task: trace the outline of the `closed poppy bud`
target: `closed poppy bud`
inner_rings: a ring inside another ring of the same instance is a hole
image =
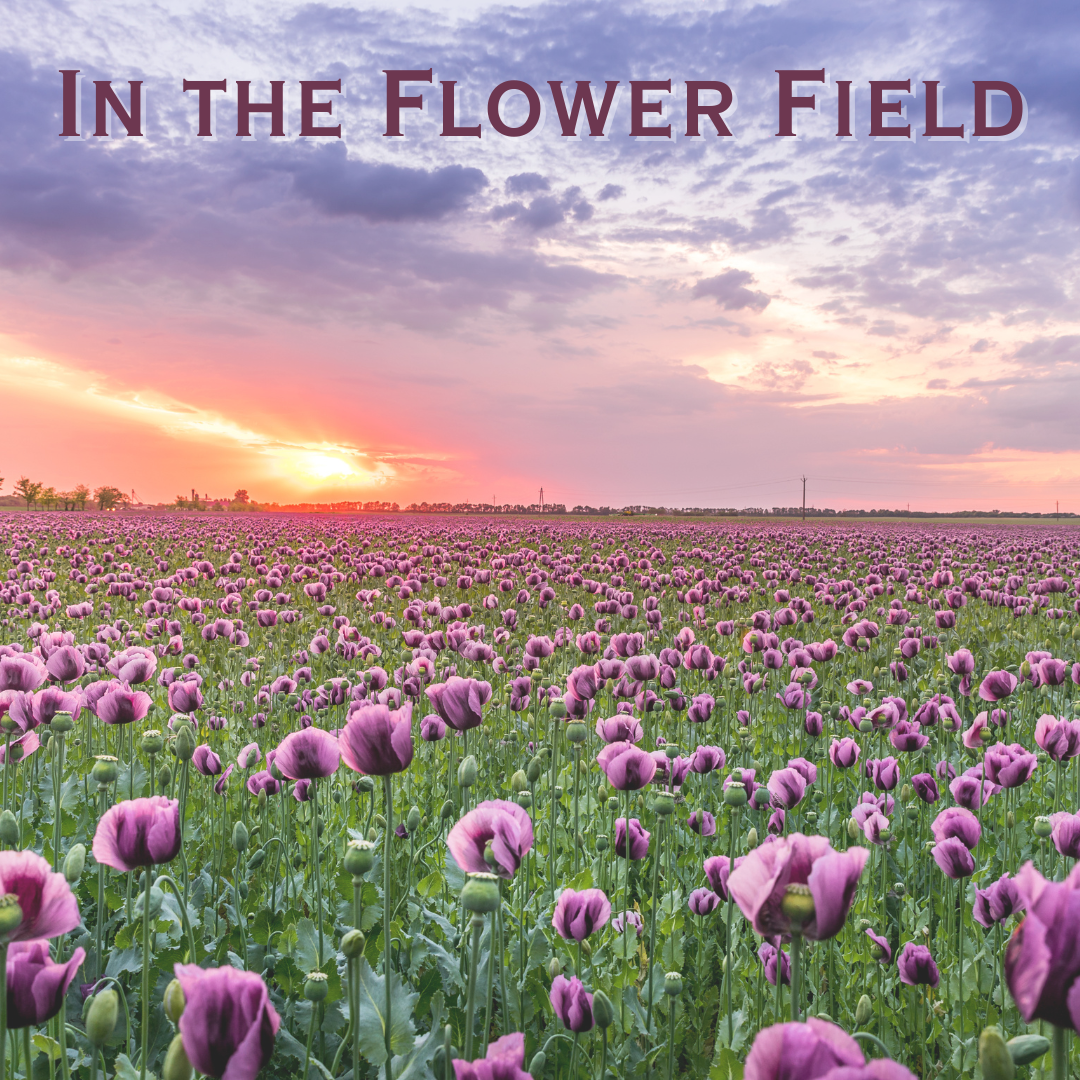
[[[518,794],[527,789],[529,783],[526,772],[520,769],[511,776],[511,790],[514,794]]]
[[[420,825],[421,816],[418,807],[414,805],[409,811],[406,820],[406,829],[411,834],[416,832]]]
[[[365,938],[361,931],[357,929],[351,929],[341,938],[341,949],[347,959],[354,959],[362,955],[365,947]]]
[[[75,884],[81,876],[85,866],[86,854],[85,845],[78,843],[73,846],[64,860],[63,871],[65,877],[69,884]],[[4,823],[0,818],[0,829]]]
[[[178,1023],[186,1004],[182,987],[178,979],[173,978],[166,988],[163,1000],[163,1006],[167,1017],[174,1025]]]
[[[478,767],[476,759],[472,754],[463,759],[458,768],[458,784],[465,789],[473,785],[476,781],[478,774]]]
[[[369,776],[361,776],[357,783],[357,787],[361,792],[369,794],[374,790],[374,780]]]
[[[13,894],[6,894],[0,897],[0,934],[9,934],[15,931],[23,922],[23,912],[17,897]]]
[[[266,858],[266,852],[264,848],[260,848],[256,850],[248,861],[247,866],[249,871],[254,870],[263,864]]]
[[[751,828],[747,835],[747,849],[752,851],[758,846],[759,840],[756,828]]]
[[[872,1003],[869,995],[863,994],[858,1001],[855,1013],[855,1022],[856,1026],[863,1026],[869,1021],[872,1015]]]
[[[529,1066],[529,1073],[533,1080],[541,1080],[546,1062],[546,1054],[540,1049],[534,1056]]]
[[[186,722],[180,725],[175,741],[176,756],[181,761],[190,761],[196,748],[196,738],[194,730],[191,725]]]
[[[1010,829],[1015,828],[1015,816],[1014,812],[1010,810],[1006,815],[1006,827]]]
[[[854,818],[849,818],[846,826],[848,835],[851,840],[857,839],[860,831],[858,824]]]
[[[557,957],[553,956],[549,962],[548,967],[549,976],[553,979],[560,975],[562,971],[561,964]]]
[[[14,848],[19,844],[20,832],[19,824],[11,810],[4,810],[0,817],[0,840],[9,848]]]
[[[242,853],[247,849],[249,841],[249,836],[247,828],[241,820],[234,824],[232,835],[232,842],[234,849],[237,853]]]
[[[170,786],[172,779],[172,770],[167,764],[158,771],[157,777],[157,781],[159,788],[162,792],[166,791]]]
[[[1050,1043],[1046,1037],[1035,1034],[1023,1034],[1014,1037],[1008,1041],[1007,1046],[1014,1065],[1024,1065],[1033,1062],[1050,1050]]]
[[[602,990],[595,990],[593,994],[593,1000],[592,1004],[593,1016],[596,1025],[602,1029],[609,1027],[614,1021],[614,1010],[611,1000]]]
[[[163,1070],[163,1080],[190,1080],[193,1070],[183,1046],[182,1036],[177,1034],[173,1039],[167,1052]]]
[[[444,801],[440,811],[440,818],[445,821],[454,815],[454,804],[450,799]]]
[[[533,757],[528,763],[526,775],[529,783],[535,783],[539,778],[541,771],[541,763],[538,757]]]
[[[118,1017],[119,999],[117,992],[110,988],[101,991],[94,995],[86,1015],[86,1033],[89,1040],[96,1046],[101,1046],[111,1037],[115,1029]]]
[[[1015,1073],[1015,1064],[1010,1054],[1009,1049],[998,1028],[993,1025],[982,1030],[979,1040],[978,1060],[984,1080],[1013,1080]]]

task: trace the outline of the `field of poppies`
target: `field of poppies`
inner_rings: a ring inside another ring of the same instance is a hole
[[[505,1080],[708,1077],[712,1080],[844,1080],[1080,1073],[1071,1045],[1080,1007],[1080,533],[1063,527],[545,521],[533,519],[52,514],[0,516],[0,960],[8,990],[0,999],[1,1078],[345,1078]]]

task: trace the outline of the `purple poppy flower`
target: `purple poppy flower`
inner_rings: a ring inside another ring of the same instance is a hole
[[[711,914],[721,902],[721,897],[710,889],[704,888],[698,888],[691,893],[688,902],[688,906],[693,915],[706,916]]]
[[[1036,756],[1018,743],[1007,745],[1000,742],[986,749],[984,757],[985,776],[993,783],[1005,788],[1018,787],[1029,779],[1037,767]]]
[[[722,900],[726,901],[728,897],[729,860],[728,856],[714,856],[704,860],[703,869],[712,891],[719,895]],[[740,856],[735,859],[734,865],[736,869],[741,865],[746,856]]]
[[[611,914],[611,905],[605,893],[599,889],[592,888],[581,891],[566,888],[560,895],[553,914],[552,925],[562,938],[568,940],[581,941],[606,924]]]
[[[533,829],[529,813],[515,803],[503,800],[489,800],[479,804],[459,820],[449,832],[446,843],[458,866],[470,873],[496,873],[504,878],[511,879],[534,842]],[[494,865],[489,865],[485,859],[485,850],[490,843]]]
[[[112,674],[119,680],[130,685],[136,685],[149,681],[153,676],[157,667],[157,659],[152,650],[140,647],[130,647],[118,653],[106,664],[106,670]],[[191,711],[177,709],[176,711]]]
[[[644,923],[643,918],[639,912],[635,911],[629,911],[614,916],[611,921],[612,927],[616,934],[622,935],[627,926],[633,929],[638,937],[642,935],[644,927]]]
[[[10,894],[16,897],[22,912],[22,922],[9,936],[9,941],[16,942],[55,937],[75,929],[79,924],[79,910],[76,898],[63,874],[54,873],[46,860],[33,851],[0,851],[0,895]]]
[[[917,722],[899,721],[890,733],[890,741],[897,750],[903,752],[917,752],[929,743],[929,738],[921,733],[921,725]]]
[[[1015,881],[1006,873],[986,889],[975,889],[976,896],[973,908],[973,917],[982,925],[988,929],[994,925],[1003,921],[1010,915],[1023,910],[1024,902]]]
[[[189,714],[201,708],[204,700],[200,688],[193,682],[173,682],[168,688],[168,703],[173,712]]]
[[[723,768],[726,762],[726,756],[722,748],[706,745],[701,745],[691,754],[689,767],[690,771],[700,774],[707,774],[717,769]]]
[[[798,770],[790,767],[772,771],[767,785],[774,807],[786,809],[791,809],[801,802],[805,794],[807,784],[805,776]]]
[[[1017,678],[1009,672],[1002,670],[996,670],[988,673],[983,679],[979,688],[979,697],[989,702],[997,702],[1011,695],[1017,686]]]
[[[87,667],[83,656],[73,645],[64,645],[57,649],[51,654],[46,662],[46,668],[50,676],[59,682],[69,683],[79,679],[84,673]]]
[[[688,817],[687,824],[691,831],[705,837],[713,836],[716,832],[716,822],[713,814],[703,810],[695,810]]]
[[[864,767],[865,775],[872,780],[875,786],[881,790],[890,791],[894,789],[899,782],[900,777],[898,760],[890,756],[883,759],[872,759],[867,761]]]
[[[383,704],[362,704],[352,712],[335,745],[347,767],[359,773],[376,776],[384,776],[403,771],[411,764],[414,751],[411,730],[412,705],[407,701],[400,709],[394,710]],[[281,772],[286,772],[278,757]]]
[[[948,838],[955,837],[962,841],[965,847],[972,851],[977,845],[981,836],[981,828],[978,818],[968,809],[958,806],[943,809],[932,823],[931,828],[935,841],[939,843]]]
[[[452,1063],[455,1071],[455,1080],[531,1080],[531,1076],[524,1068],[525,1043],[523,1033],[512,1033],[501,1037],[489,1044],[485,1058],[468,1062],[461,1059],[453,1059]]]
[[[1054,761],[1068,760],[1080,753],[1080,720],[1069,720],[1063,717],[1059,718],[1049,714],[1044,714],[1037,720],[1035,731],[1035,741],[1047,754]]]
[[[332,775],[338,767],[341,755],[338,740],[320,728],[310,727],[286,736],[278,746],[275,761],[277,769],[285,776],[293,780],[323,778]],[[411,760],[411,739],[408,753]],[[346,724],[345,732],[353,721]],[[412,706],[406,706],[410,713]]]
[[[849,768],[857,763],[860,753],[860,748],[853,738],[847,737],[839,740],[833,738],[828,751],[830,760],[838,768]]]
[[[811,701],[811,697],[799,683],[791,683],[775,696],[788,710],[795,710],[807,708]]]
[[[692,723],[703,723],[709,720],[715,707],[715,700],[711,694],[704,693],[693,696],[687,711],[687,720]]]
[[[44,664],[36,656],[28,655],[0,656],[0,691],[11,690],[26,692],[32,692],[49,676]]]
[[[957,804],[969,810],[975,810],[979,808],[981,790],[981,802],[984,806],[994,792],[994,786],[987,780],[982,780],[977,776],[965,773],[951,782],[949,786],[950,793]]]
[[[266,770],[260,770],[249,777],[246,783],[247,790],[253,795],[257,796],[260,792],[265,791],[268,797],[280,793],[281,783]]]
[[[652,755],[628,742],[610,743],[596,757],[609,782],[616,790],[638,790],[651,782],[656,772],[657,764]]]
[[[865,1060],[858,1043],[837,1025],[812,1017],[804,1023],[789,1023],[775,1024],[759,1032],[745,1061],[744,1080],[817,1080],[833,1069],[863,1067]]]
[[[311,787],[312,781],[309,779],[302,779],[295,782],[292,791],[293,797],[299,802],[303,803],[311,800]]]
[[[645,682],[659,678],[660,660],[653,654],[639,654],[628,657],[626,664],[626,669],[630,677],[637,682]]]
[[[862,823],[863,833],[872,844],[880,846],[886,842],[890,826],[889,819],[878,811],[874,809],[870,814],[866,815]]]
[[[800,928],[803,935],[812,940],[824,940],[838,933],[850,909],[861,874],[869,855],[868,848],[853,847],[844,852],[835,852],[825,837],[795,834],[755,848],[727,879],[730,893],[756,931],[763,936],[791,933],[791,918],[782,911],[782,902],[789,885],[806,885],[814,904],[814,916]]]
[[[936,989],[940,981],[939,971],[928,948],[924,945],[918,945],[909,941],[903,946],[897,960],[897,964],[901,982],[908,986],[927,985]]]
[[[491,700],[492,690],[490,683],[453,675],[444,683],[438,683],[426,688],[425,692],[439,716],[452,728],[463,731],[478,727],[483,718],[483,707]]]
[[[446,736],[447,726],[443,720],[436,714],[430,714],[421,720],[420,729],[421,739],[427,742],[434,742],[443,740]]]
[[[969,675],[974,672],[974,658],[971,652],[966,648],[959,648],[956,653],[950,655],[946,654],[946,663],[949,668],[954,674],[962,676]]]
[[[197,771],[202,775],[213,776],[219,775],[222,770],[222,764],[219,756],[207,744],[201,744],[196,747],[192,757],[192,762]]]
[[[951,836],[934,845],[931,854],[939,867],[949,878],[958,879],[969,876],[974,873],[975,863],[971,852],[959,837]]]
[[[181,985],[186,1003],[178,1024],[185,1054],[195,1069],[216,1080],[254,1080],[271,1057],[280,1022],[262,977],[253,972],[240,971],[230,966],[204,969],[194,965],[175,964],[174,972]]]
[[[6,975],[7,1013],[7,1027],[11,1029],[39,1026],[58,1014],[68,989],[85,957],[85,950],[78,946],[67,963],[56,963],[51,959],[48,941],[39,939],[11,944],[8,950]]]
[[[638,819],[630,818],[630,859],[636,861],[644,858],[648,852],[649,842],[651,834],[643,829]],[[615,823],[615,852],[617,856],[626,858],[626,818],[618,818]]]
[[[779,958],[780,964],[780,974],[782,985],[790,985],[791,968],[789,955],[776,947],[772,942],[765,940],[758,949],[759,959],[763,966],[765,979],[775,987],[777,980],[777,964]]]
[[[104,722],[111,725],[120,725],[139,721],[145,718],[152,703],[150,695],[141,691],[133,691],[125,687],[118,685],[107,690],[96,702],[96,715]]]
[[[940,797],[940,792],[936,781],[932,774],[926,773],[913,775],[911,782],[917,796],[925,803],[932,804],[938,801]]]
[[[598,679],[596,669],[593,665],[583,665],[573,669],[567,677],[567,690],[581,701],[590,701],[595,697],[598,690]]]
[[[556,1014],[567,1029],[575,1033],[583,1033],[591,1030],[595,1023],[592,1010],[593,995],[585,991],[583,984],[577,977],[567,978],[560,974],[555,977],[549,995],[549,999]]]
[[[596,734],[606,743],[612,744],[621,742],[636,743],[640,741],[643,736],[643,729],[640,721],[628,715],[620,715],[606,719],[598,719],[595,726]]]
[[[815,738],[819,736],[823,733],[824,721],[822,714],[815,711],[808,711],[804,718],[804,729],[810,737]]]
[[[880,962],[886,964],[890,962],[892,957],[892,950],[887,939],[881,935],[875,934],[869,927],[866,931],[866,935],[870,938],[871,942],[881,950],[882,955],[877,958]]]
[[[789,760],[787,767],[793,769],[801,774],[806,782],[807,786],[814,784],[817,778],[817,767],[812,763],[806,759],[801,757],[797,757]]]
[[[179,853],[181,841],[179,802],[160,796],[124,801],[113,806],[100,818],[95,832],[92,851],[97,862],[121,871],[131,871],[142,867],[169,862]]]
[[[1060,812],[1051,815],[1049,820],[1052,826],[1051,839],[1058,852],[1062,855],[1074,859],[1080,858],[1080,813],[1074,814],[1066,812]]]
[[[258,764],[261,759],[261,751],[257,743],[252,742],[248,744],[241,750],[237,756],[237,763],[241,769],[246,769]]]

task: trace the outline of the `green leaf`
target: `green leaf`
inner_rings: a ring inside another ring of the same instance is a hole
[[[435,962],[442,980],[443,987],[448,994],[455,989],[463,990],[465,986],[460,971],[458,958],[452,954],[442,945],[423,935],[417,935],[414,940],[418,943],[423,945],[427,953]]]
[[[133,1065],[126,1054],[120,1054],[116,1059],[114,1066],[114,1072],[115,1080],[140,1080],[140,1070]],[[155,1075],[148,1070],[146,1074],[147,1080],[156,1080]]]
[[[416,887],[418,893],[425,898],[429,898],[440,893],[442,890],[445,880],[439,871],[434,871],[419,882]]]
[[[718,1045],[716,1054],[709,1071],[709,1080],[743,1080],[743,1065],[739,1060],[734,1052],[729,1048]]]
[[[56,1061],[60,1059],[61,1053],[60,1044],[54,1039],[42,1034],[35,1034],[32,1038],[32,1044],[39,1050],[47,1055],[50,1061]]]
[[[299,969],[305,973],[319,969],[321,965],[318,947],[318,932],[312,920],[303,916],[295,923],[290,925],[283,934],[281,940],[281,950],[294,959]]]
[[[357,1018],[360,1049],[364,1057],[376,1065],[382,1065],[386,1060],[385,1037],[385,976],[377,976],[364,958],[359,961],[359,1005]],[[413,1033],[412,1012],[419,995],[408,991],[395,973],[391,972],[391,1051],[403,1054],[413,1048]]]

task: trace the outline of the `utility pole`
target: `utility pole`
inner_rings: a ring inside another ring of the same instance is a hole
[[[806,483],[807,479],[805,475],[801,476],[802,484],[802,521],[805,521],[806,505]]]
[[[543,513],[544,509],[544,498],[543,489],[541,486],[539,496],[540,494],[540,512]]]

